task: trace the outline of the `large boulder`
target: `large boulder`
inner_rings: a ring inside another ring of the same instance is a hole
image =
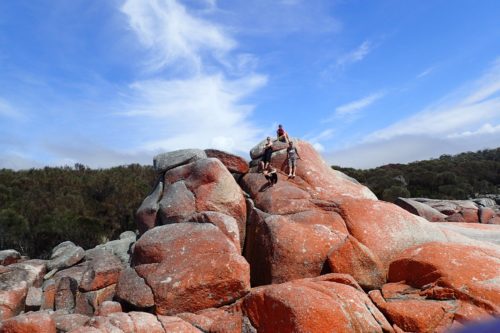
[[[420,216],[426,219],[431,222],[444,222],[447,216],[430,206],[412,199],[407,198],[403,198],[399,197],[394,203],[404,209],[415,215]]]
[[[328,275],[321,278],[298,280],[281,284],[256,288],[244,299],[242,307],[244,312],[257,332],[342,332],[393,332],[391,326],[370,300],[365,293],[351,286],[336,282],[328,281]]]
[[[370,290],[380,288],[385,281],[384,267],[379,258],[374,255],[370,250],[355,238],[349,235],[345,238],[343,242],[332,248],[328,256],[328,263],[331,271],[335,273],[342,273],[351,275],[364,288]]]
[[[184,160],[184,164],[180,164],[167,170],[163,176],[163,181],[159,182],[154,192],[146,198],[136,214],[137,221],[139,229],[142,233],[156,226],[174,223],[198,221],[201,213],[206,215],[202,222],[216,223],[219,227],[223,227],[222,231],[235,241],[229,234],[233,232],[234,227],[221,222],[228,222],[226,218],[206,219],[208,212],[223,214],[237,222],[238,235],[236,240],[240,243],[239,247],[242,248],[245,237],[246,223],[246,209],[245,198],[242,191],[229,171],[218,158],[205,158],[199,156],[193,160]]]
[[[249,208],[245,256],[252,266],[252,285],[258,285],[272,283],[279,283],[295,279],[317,276],[328,269],[327,258],[332,249],[343,243],[349,233],[345,223],[338,211],[338,206],[335,201],[343,198],[360,197],[373,202],[377,198],[365,187],[351,180],[346,176],[328,167],[311,145],[302,141],[295,141],[301,158],[295,179],[287,178],[286,167],[286,144],[274,143],[271,164],[278,169],[278,183],[270,188],[264,176],[254,168],[240,180],[241,187],[252,197],[253,206]],[[263,147],[260,143],[252,151],[253,164],[257,164]]]
[[[155,303],[155,312],[164,315],[170,315],[187,311],[195,311],[207,308],[219,306],[230,303],[246,294],[250,289],[249,267],[247,262],[237,251],[236,247],[216,226],[206,223],[192,223],[173,224],[157,227],[145,233],[136,244],[133,259],[134,268],[139,276],[144,279],[153,292]],[[120,279],[119,289],[126,288]],[[129,296],[132,292],[126,292]]]
[[[441,222],[436,224],[443,230],[448,230],[462,235],[472,239],[484,242],[488,242],[493,244],[500,245],[500,225],[484,224],[469,223],[451,222]]]
[[[373,255],[381,261],[386,270],[390,262],[401,252],[413,246],[438,241],[436,242],[474,243],[474,240],[463,236],[450,230],[444,230],[436,223],[432,223],[420,217],[414,215],[393,204],[381,201],[345,199],[338,202],[341,215],[344,219],[351,235],[354,237],[371,251]],[[484,243],[483,246],[488,247],[488,243]]]
[[[325,268],[328,255],[332,248],[342,243],[347,236],[347,231],[339,228],[339,218],[337,214],[320,211],[309,211],[287,216],[273,215],[265,215],[255,210],[250,217],[245,256],[252,267],[251,277],[253,286],[274,283],[280,283],[302,278],[319,276]]]
[[[487,311],[492,314],[500,314],[500,249],[490,249],[467,245],[433,242],[412,247],[400,253],[390,265],[388,273],[388,282],[404,282],[410,286],[426,290],[428,294],[435,290],[446,288],[453,294],[454,298],[468,302]]]
[[[290,181],[298,187],[307,191],[313,199],[330,200],[341,197],[363,198],[376,200],[376,196],[366,187],[361,185],[344,174],[331,168],[316,151],[311,144],[300,140],[295,140],[294,143],[299,152],[301,158],[298,162],[295,180]],[[288,172],[288,167],[286,159],[286,145],[281,143],[273,143],[276,149],[272,156],[271,164],[280,171],[284,172]],[[262,149],[261,144],[252,149],[251,155],[255,165],[258,161],[260,154],[252,152],[257,151],[261,153]],[[244,179],[251,174],[247,174]],[[247,188],[249,182],[247,181]]]
[[[398,298],[391,298],[385,299],[379,290],[374,290],[369,293],[371,299],[381,312],[393,323],[405,332],[445,332],[453,324],[454,318],[453,311],[457,309],[456,304],[450,304],[449,300],[428,300],[413,294],[413,298],[408,296],[408,294],[397,294]]]

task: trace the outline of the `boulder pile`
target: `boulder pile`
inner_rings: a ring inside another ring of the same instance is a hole
[[[287,178],[286,144],[274,143],[271,163],[278,171],[278,183],[271,187],[257,168],[265,146],[263,141],[250,151],[251,161],[217,150],[181,150],[156,156],[153,163],[159,176],[156,185],[137,210],[138,240],[135,232],[126,232],[118,239],[86,251],[71,242],[65,242],[55,247],[49,260],[31,260],[12,250],[0,251],[0,332],[96,332],[215,332],[247,333],[254,332],[440,332],[500,315],[500,226],[475,203],[454,202],[449,204],[421,200],[403,199],[397,205],[379,201],[371,191],[345,175],[330,168],[308,142],[294,140],[301,156],[295,178]]]

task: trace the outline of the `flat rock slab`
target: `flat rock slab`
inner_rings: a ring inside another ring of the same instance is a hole
[[[183,149],[165,153],[159,154],[154,157],[153,162],[154,167],[157,172],[164,172],[168,170],[172,169],[178,166],[193,162],[200,159],[207,157],[206,153],[202,150],[198,149]]]
[[[48,270],[68,268],[78,263],[84,258],[85,252],[82,248],[69,241],[67,241],[60,244],[53,249],[51,257],[47,265]]]

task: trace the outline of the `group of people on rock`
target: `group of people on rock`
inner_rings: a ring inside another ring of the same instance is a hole
[[[278,180],[277,170],[271,165],[271,159],[273,151],[273,142],[281,142],[288,143],[287,152],[287,158],[289,171],[288,178],[295,178],[296,174],[297,160],[300,159],[300,156],[297,149],[294,144],[290,139],[287,132],[280,123],[277,130],[277,138],[273,141],[271,137],[267,137],[267,141],[264,148],[264,152],[261,159],[260,164],[260,169],[264,175],[268,182],[269,186],[272,186],[276,184]]]

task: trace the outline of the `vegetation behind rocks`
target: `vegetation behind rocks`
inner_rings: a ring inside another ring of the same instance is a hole
[[[34,169],[19,171],[4,169],[0,170],[0,249],[13,248],[30,257],[46,258],[53,247],[63,241],[70,240],[85,248],[90,248],[107,240],[117,238],[120,233],[126,230],[135,230],[134,213],[155,182],[155,173],[152,167],[135,164],[107,169],[91,169],[77,163],[74,168],[68,167]]]
[[[333,168],[343,172],[367,186],[381,199],[392,202],[398,197],[422,197],[440,199],[465,199],[473,197],[477,194],[500,194],[500,148],[472,152],[468,152],[455,155],[443,155],[436,159],[424,160],[406,164],[390,164],[367,170],[331,166]]]

